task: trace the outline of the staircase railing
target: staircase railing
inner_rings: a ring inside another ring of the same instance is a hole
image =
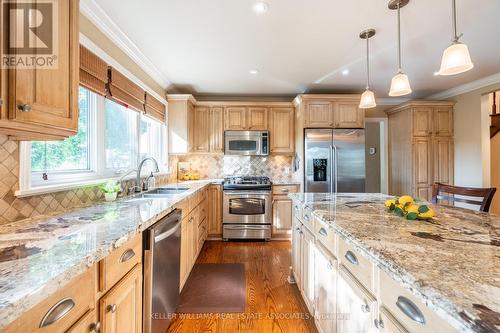
[[[496,92],[491,93],[493,94],[492,111],[490,115],[491,119],[490,132],[490,138],[492,138],[497,134],[500,132],[500,112],[498,112],[498,108],[496,102]]]

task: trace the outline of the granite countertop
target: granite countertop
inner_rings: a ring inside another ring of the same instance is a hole
[[[60,288],[76,276],[106,256],[113,250],[153,224],[173,210],[173,206],[198,190],[212,183],[211,179],[181,184],[191,189],[183,193],[166,198],[156,199],[145,199],[134,196],[122,199],[112,203],[102,203],[86,208],[78,209],[52,217],[42,217],[23,220],[8,224],[0,225],[0,330],[35,305]]]
[[[418,221],[408,221],[392,214],[383,205],[388,196],[380,194],[306,194],[289,194],[292,199],[303,203],[313,210],[313,215],[331,224],[341,237],[361,251],[394,279],[404,286],[442,317],[455,324],[464,332],[500,332],[500,216],[458,208],[441,206],[432,206],[438,215],[432,222]]]

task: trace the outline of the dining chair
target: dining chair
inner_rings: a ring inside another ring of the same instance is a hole
[[[439,204],[446,201],[448,205],[453,205],[457,202],[479,206],[479,211],[488,212],[493,198],[497,188],[477,188],[453,186],[441,183],[434,183],[432,189],[432,203]]]

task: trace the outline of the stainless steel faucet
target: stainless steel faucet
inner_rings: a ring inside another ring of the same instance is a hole
[[[157,161],[152,157],[146,157],[148,158],[144,158],[140,163],[137,170],[136,187],[136,192],[140,192],[142,191],[141,180],[140,181],[141,171],[143,166],[146,161],[151,160],[154,164],[155,168],[154,173],[158,173],[160,171],[159,168]]]

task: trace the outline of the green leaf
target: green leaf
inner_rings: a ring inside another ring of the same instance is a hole
[[[421,214],[424,213],[425,213],[429,211],[429,209],[427,205],[423,205],[421,206],[420,206],[418,210],[420,214],[421,212]]]
[[[394,211],[396,215],[401,216],[399,217],[403,217],[404,216],[404,212],[401,208],[397,207],[396,207]]]
[[[416,220],[418,216],[418,214],[414,212],[411,212],[407,214],[406,217],[407,220]]]

